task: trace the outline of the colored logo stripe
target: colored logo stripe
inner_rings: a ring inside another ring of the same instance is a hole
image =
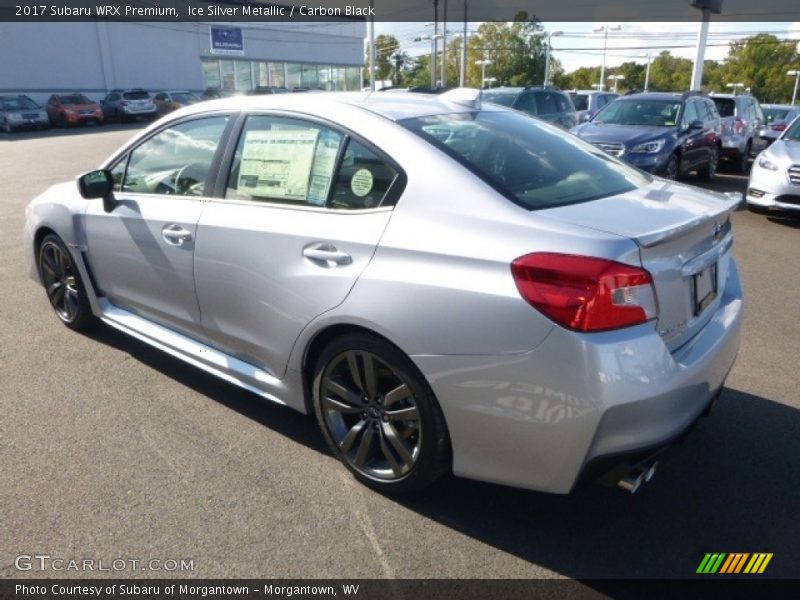
[[[706,553],[695,573],[704,574],[737,574],[741,573],[750,574],[762,574],[773,557],[773,553]]]

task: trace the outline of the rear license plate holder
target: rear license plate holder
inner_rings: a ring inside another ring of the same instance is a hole
[[[717,263],[715,263],[692,275],[693,303],[695,316],[699,315],[713,302],[717,295]]]

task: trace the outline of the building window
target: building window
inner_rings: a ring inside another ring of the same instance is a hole
[[[220,88],[221,86],[219,61],[215,60],[211,60],[207,61],[203,61],[203,82],[204,88]]]

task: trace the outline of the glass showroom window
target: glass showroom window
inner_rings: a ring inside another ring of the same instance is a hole
[[[286,63],[286,79],[285,86],[290,89],[297,87],[301,87],[301,80],[302,64]]]
[[[325,65],[320,65],[318,68],[319,88],[328,91],[333,91],[336,89],[335,85],[335,81],[332,75],[332,67]]]
[[[357,91],[361,89],[362,85],[361,76],[361,67],[347,67],[346,74],[346,89],[351,90]]]
[[[318,76],[317,65],[302,65],[301,87],[312,89],[316,89],[320,87],[319,77]]]
[[[220,88],[221,84],[219,61],[215,60],[207,60],[202,62],[203,72],[203,81],[204,88]]]
[[[252,68],[252,63],[249,61],[242,61],[239,60],[235,61],[236,81],[236,91],[250,91],[253,89]]]
[[[283,63],[269,62],[267,66],[269,73],[269,85],[279,87],[285,87],[285,80],[284,65]]]
[[[222,81],[221,89],[228,91],[232,91],[236,90],[234,72],[234,65],[233,61],[224,60],[220,62],[221,83]]]

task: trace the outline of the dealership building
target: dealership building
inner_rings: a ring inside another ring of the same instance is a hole
[[[357,90],[361,88],[366,27],[364,19],[344,19],[331,22],[283,22],[213,23],[191,22],[113,22],[109,21],[0,23],[0,55],[7,58],[0,62],[0,94],[25,94],[42,104],[52,93],[81,92],[97,101],[114,88],[142,88],[150,91],[167,90],[187,90],[198,92],[211,88],[243,92],[262,86],[332,90]]]

